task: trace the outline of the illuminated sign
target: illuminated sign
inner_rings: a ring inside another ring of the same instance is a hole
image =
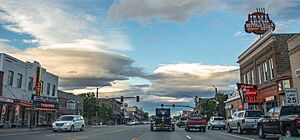
[[[39,108],[54,109],[58,109],[58,104],[54,103],[49,103],[39,102],[35,102],[34,104],[35,108]]]
[[[264,8],[258,8],[256,12],[249,14],[248,15],[248,19],[245,23],[244,28],[247,33],[255,33],[253,34],[261,35],[265,33],[270,30],[274,31],[275,30],[275,26],[274,22],[270,19],[268,14],[266,14]]]
[[[257,87],[255,85],[247,84],[238,83],[237,86],[239,91],[240,89],[246,96],[251,95],[257,95],[257,90],[256,89]]]
[[[36,95],[41,96],[42,94],[42,90],[44,89],[42,89],[41,74],[41,67],[37,67],[36,75],[35,80],[35,87],[34,88],[36,92]]]
[[[262,97],[252,96],[254,97],[246,97],[246,103],[263,103],[264,101]]]

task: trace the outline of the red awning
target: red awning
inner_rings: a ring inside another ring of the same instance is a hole
[[[18,99],[14,99],[13,101],[15,105],[16,104],[28,107],[32,107],[33,103],[31,102],[26,101]]]

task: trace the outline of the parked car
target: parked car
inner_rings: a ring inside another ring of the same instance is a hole
[[[179,127],[185,127],[186,122],[187,118],[186,117],[182,117],[178,120],[177,125]]]
[[[206,117],[199,114],[194,114],[190,115],[187,119],[185,127],[185,131],[190,131],[192,129],[199,129],[199,131],[201,131],[205,132],[206,130],[207,123],[207,119]]]
[[[239,111],[234,113],[231,118],[227,121],[227,132],[230,133],[233,131],[231,130],[237,130],[238,134],[243,134],[245,130],[246,132],[251,131],[257,130],[257,123],[258,119],[263,117],[264,115],[262,111],[254,110],[242,110],[244,111]]]
[[[138,122],[134,120],[132,120],[128,122],[127,125],[138,125]]]
[[[280,107],[275,107],[269,110],[264,117],[258,120],[258,134],[260,138],[265,138],[266,134],[281,134],[286,137],[299,136],[300,132],[300,106],[284,106]]]
[[[225,130],[226,129],[225,125],[225,121],[223,117],[217,116],[213,116],[213,118],[212,116],[208,122],[208,129],[214,130],[212,129],[217,128],[220,130],[221,129]]]
[[[52,124],[53,133],[54,132],[55,132],[59,130],[64,131],[72,131],[70,132],[77,130],[83,131],[85,126],[85,123],[83,117],[80,115],[64,115],[60,117],[59,118],[59,119]]]

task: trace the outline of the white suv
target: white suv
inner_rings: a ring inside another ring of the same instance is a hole
[[[60,117],[59,118],[59,119],[52,124],[53,133],[54,132],[55,132],[59,130],[66,131],[72,131],[70,132],[77,130],[83,131],[85,126],[84,120],[82,116],[80,115],[64,115]]]

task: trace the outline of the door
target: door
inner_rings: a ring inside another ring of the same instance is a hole
[[[270,118],[272,118],[270,122],[270,131],[272,131],[274,133],[280,133],[280,121],[279,119],[281,107],[277,107],[275,108],[274,109],[273,116]]]
[[[272,128],[271,130],[271,121],[273,116],[274,108],[273,108],[268,111],[263,119],[262,124],[265,132],[271,132]]]

